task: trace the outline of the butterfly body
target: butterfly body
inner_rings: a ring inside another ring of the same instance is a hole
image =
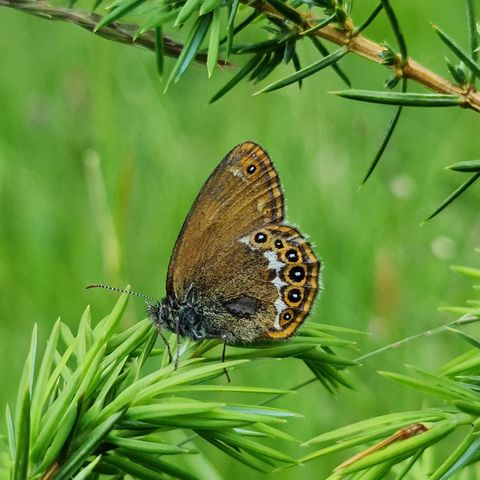
[[[149,313],[157,326],[196,340],[217,338],[231,344],[246,344],[262,340],[287,338],[292,335],[311,310],[318,290],[320,264],[309,245],[297,229],[284,224],[284,200],[277,173],[265,151],[254,142],[246,142],[234,148],[220,163],[202,188],[185,221],[175,246],[169,266],[165,299],[149,307]]]

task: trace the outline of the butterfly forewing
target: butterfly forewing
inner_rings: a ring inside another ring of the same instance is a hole
[[[237,146],[223,159],[202,188],[185,221],[176,243],[169,267],[167,282],[167,295],[180,301],[193,291],[206,324],[206,336],[212,338],[224,338],[234,343],[251,341],[263,338],[284,338],[290,336],[302,322],[312,307],[318,288],[319,264],[311,248],[298,231],[282,223],[284,216],[284,200],[278,176],[269,157],[261,147],[251,141]]]
[[[167,285],[167,293],[184,288],[186,280],[190,280],[197,271],[197,267],[207,260],[208,255],[216,255],[220,248],[258,227],[275,222],[280,223],[283,219],[283,196],[277,174],[269,157],[259,146],[252,142],[246,142],[237,146],[223,159],[205,183],[197,197],[185,221],[176,243],[169,267]]]

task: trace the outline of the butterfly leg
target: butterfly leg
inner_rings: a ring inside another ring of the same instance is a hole
[[[169,342],[168,341],[163,333],[163,332],[159,327],[158,331],[161,338],[165,345],[169,360],[168,364],[172,363],[173,359],[171,351]]]
[[[227,345],[225,337],[224,340],[222,354],[221,360],[223,364],[225,361],[226,347]],[[228,383],[232,382],[228,372],[228,371],[225,367],[224,369],[224,372],[227,378]]]
[[[175,364],[174,369],[176,370],[178,369],[180,353],[180,348],[181,344],[179,330],[179,323],[177,322],[176,326],[177,346],[175,358]]]

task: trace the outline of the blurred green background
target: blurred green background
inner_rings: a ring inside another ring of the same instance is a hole
[[[420,223],[465,177],[442,169],[457,161],[478,158],[478,114],[458,109],[414,109],[406,111],[378,169],[364,188],[357,188],[382,138],[392,108],[351,102],[326,93],[344,87],[331,70],[305,80],[302,92],[294,85],[274,93],[251,97],[258,88],[243,84],[213,106],[207,100],[233,75],[229,70],[218,71],[209,82],[204,67],[196,65],[164,96],[152,53],[108,42],[71,25],[49,22],[4,8],[0,10],[0,252],[0,408],[13,399],[33,325],[38,324],[41,343],[58,316],[74,328],[86,304],[91,304],[96,320],[108,312],[116,297],[105,291],[84,291],[84,285],[95,281],[124,286],[161,299],[169,256],[187,211],[208,174],[233,146],[249,138],[261,144],[272,155],[285,189],[289,221],[308,233],[324,263],[324,291],[310,320],[366,330],[371,335],[359,337],[359,353],[351,352],[352,358],[408,335],[446,323],[452,316],[436,311],[440,305],[463,304],[472,294],[469,281],[449,270],[449,264],[479,264],[474,249],[480,242],[479,190],[476,186],[439,217],[420,227]],[[446,334],[423,339],[373,358],[350,373],[357,391],[341,391],[334,397],[315,383],[300,394],[276,403],[306,415],[289,423],[288,430],[303,440],[346,423],[389,412],[430,405],[433,401],[379,377],[376,369],[402,371],[404,362],[434,369],[465,348],[455,336]],[[466,45],[464,2],[395,2],[412,57],[445,76],[444,51],[429,22],[436,23]],[[311,376],[299,362],[270,362],[234,375],[233,381],[288,388]],[[357,88],[380,89],[389,72],[351,55],[340,62]],[[258,474],[209,447],[203,446],[220,478],[258,478]],[[321,478],[343,458],[334,456],[276,474],[278,479]],[[367,32],[370,37],[395,43],[383,16]],[[132,298],[125,324],[144,318],[144,303]],[[353,17],[361,21],[377,2],[367,1],[358,3]],[[318,57],[307,43],[300,50],[304,65]]]

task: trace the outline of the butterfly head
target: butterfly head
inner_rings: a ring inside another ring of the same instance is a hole
[[[152,303],[147,303],[147,313],[157,327],[158,328],[167,328],[167,320],[169,311],[168,309],[168,305],[165,303],[166,299],[158,302]]]
[[[200,340],[205,338],[205,324],[204,319],[199,307],[190,291],[189,291],[181,302],[175,297],[169,295],[160,302],[153,303],[148,303],[147,308],[147,312],[155,325],[160,329],[164,328],[172,332],[183,336],[187,336],[195,340]]]

